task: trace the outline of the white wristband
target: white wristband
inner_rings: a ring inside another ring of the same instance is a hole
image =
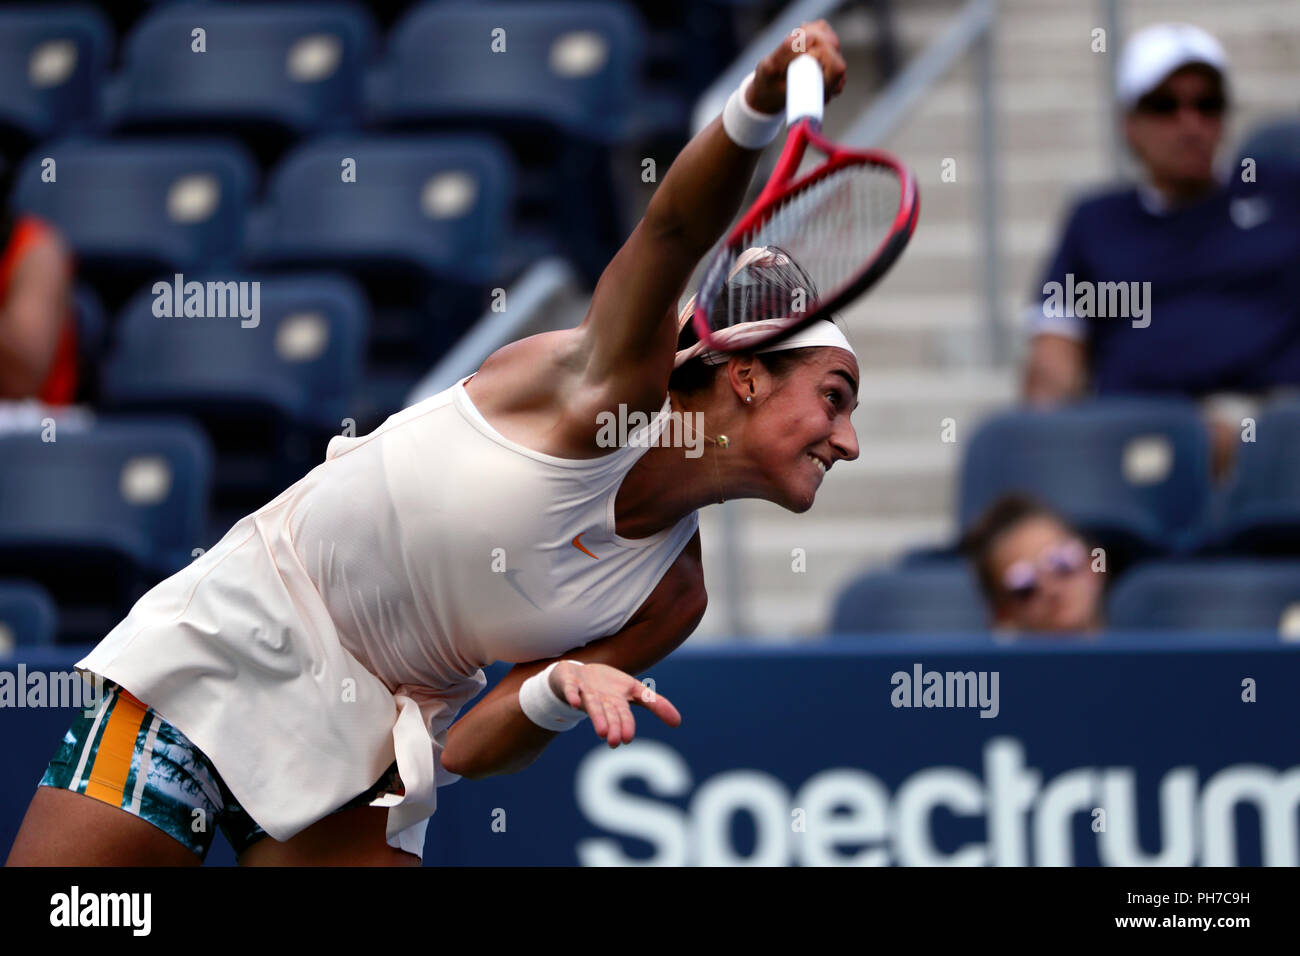
[[[571,707],[551,690],[548,682],[550,673],[560,661],[556,661],[537,674],[525,680],[519,689],[518,696],[521,709],[532,722],[545,729],[557,732],[570,730],[588,716],[585,711]],[[567,662],[582,666],[582,662],[571,660]]]
[[[727,101],[722,114],[724,128],[729,138],[739,146],[749,149],[761,149],[773,141],[779,133],[785,118],[784,113],[766,114],[755,109],[746,101],[746,94],[756,75],[752,70],[742,81],[739,87]]]

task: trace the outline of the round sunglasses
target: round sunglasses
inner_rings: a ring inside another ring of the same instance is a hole
[[[1021,559],[1010,565],[1003,576],[1003,587],[1009,597],[1019,602],[1028,602],[1040,593],[1043,576],[1047,574],[1060,578],[1078,573],[1086,564],[1087,553],[1083,542],[1077,538],[1071,538],[1044,548],[1035,560]]]

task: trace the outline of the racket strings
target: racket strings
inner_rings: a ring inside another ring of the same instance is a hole
[[[791,326],[852,283],[871,263],[878,248],[890,234],[902,201],[902,183],[892,169],[859,163],[836,170],[779,201],[767,217],[728,247],[727,253],[716,258],[700,284],[699,301],[713,330],[768,319],[789,318]],[[767,255],[748,251],[766,247]]]

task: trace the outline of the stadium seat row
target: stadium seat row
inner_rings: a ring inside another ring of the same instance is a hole
[[[87,603],[86,593],[110,609],[139,587],[174,569],[211,541],[207,513],[213,470],[210,434],[220,438],[223,419],[241,430],[260,420],[283,423],[267,431],[272,446],[290,431],[330,430],[343,407],[327,394],[355,373],[348,356],[363,328],[346,280],[319,276],[268,287],[266,328],[244,329],[232,322],[186,333],[177,319],[160,319],[143,293],[123,320],[123,346],[106,368],[109,390],[125,409],[187,411],[209,428],[207,433],[192,424],[102,421],[87,431],[25,432],[0,439],[0,577],[33,577],[57,594],[60,607]],[[1034,491],[1102,540],[1139,542],[1128,563],[1150,561],[1163,533],[1175,531],[1181,521],[1212,513],[1205,477],[1205,440],[1194,406],[1159,400],[1096,401],[1055,412],[1010,412],[990,422],[973,438],[962,480],[964,517],[1005,490]],[[1293,451],[1300,442],[1300,401],[1269,407],[1240,454],[1240,472],[1223,497],[1219,523],[1202,527],[1195,554],[1209,557],[1231,552],[1268,556],[1300,554],[1300,465]],[[979,601],[949,559],[948,567],[919,563],[848,587],[836,615],[836,630],[862,630],[874,620],[964,624]],[[262,448],[226,464],[228,484],[291,481],[313,462]],[[1210,605],[1227,601],[1233,587],[1205,585],[1203,619],[1215,620]],[[1107,567],[1123,582],[1125,562],[1110,560]],[[112,612],[81,618],[99,627]],[[165,363],[151,363],[150,354],[163,354]],[[1260,598],[1261,614],[1273,606]]]
[[[959,522],[963,530],[1000,495],[1016,491],[1033,493],[1100,540],[1121,567],[1128,561],[1165,555],[1204,555],[1229,553],[1300,554],[1300,441],[1300,398],[1281,399],[1267,406],[1256,421],[1244,422],[1234,477],[1221,491],[1211,484],[1209,436],[1198,407],[1191,400],[1132,397],[1093,400],[1054,410],[1013,410],[996,415],[981,426],[970,440],[961,468]]]
[[[1266,407],[1256,421],[1244,422],[1235,473],[1225,487],[1215,489],[1209,475],[1209,435],[1195,403],[1176,399],[1117,398],[1090,401],[1054,410],[1012,410],[995,415],[977,429],[965,451],[959,479],[959,528],[965,531],[991,503],[1007,493],[1028,493],[1044,501],[1106,549],[1108,570],[1118,581],[1109,603],[1113,626],[1216,626],[1277,627],[1284,618],[1296,627],[1289,604],[1300,600],[1300,585],[1286,563],[1262,577],[1247,569],[1239,577],[1229,559],[1246,555],[1276,559],[1300,553],[1300,399],[1279,400]],[[868,572],[847,585],[836,601],[833,631],[979,630],[987,626],[988,612],[955,543],[908,554],[896,570]]]
[[[145,15],[122,46],[120,67],[107,75],[112,40],[96,13],[80,8],[0,11],[0,148],[28,155],[26,179],[34,164],[56,156],[47,142],[75,137],[223,137],[242,143],[240,158],[221,160],[231,174],[271,169],[295,143],[318,136],[427,132],[487,134],[514,162],[508,194],[521,228],[537,228],[594,283],[630,228],[622,213],[631,184],[619,188],[609,165],[614,145],[658,135],[685,138],[686,96],[669,108],[641,89],[644,31],[636,10],[617,3],[562,2],[474,4],[444,1],[414,8],[392,31],[385,56],[375,58],[375,29],[364,9],[352,4],[174,4]],[[235,251],[229,244],[188,251],[222,258]],[[376,184],[379,170],[372,168],[356,181]],[[335,154],[329,171],[338,180],[340,157]],[[130,196],[117,200],[118,212],[129,209]]]
[[[1149,563],[1137,568],[1118,582],[1107,601],[1107,626],[1119,630],[1197,631],[1268,631],[1289,640],[1300,640],[1300,561],[1240,559]],[[988,616],[968,569],[960,565],[879,572],[854,583],[839,599],[834,612],[832,634],[842,639],[868,634],[983,632],[989,628]],[[59,615],[47,589],[28,580],[0,580],[0,658],[17,645],[55,643]],[[94,640],[98,635],[87,631],[83,640]]]
[[[247,269],[298,271],[317,268],[345,272],[361,282],[376,314],[367,373],[376,393],[369,402],[381,415],[395,410],[406,390],[467,330],[482,311],[492,288],[505,287],[526,263],[555,248],[546,237],[513,231],[510,210],[516,175],[508,152],[493,139],[467,135],[317,140],[302,146],[278,164],[261,205],[252,204],[257,173],[243,150],[232,142],[181,142],[65,141],[29,159],[16,184],[14,206],[59,226],[77,255],[79,275],[99,292],[110,314],[116,314],[129,296],[157,281],[236,280]],[[110,326],[105,335],[110,344],[118,331]]]
[[[1300,640],[1300,561],[1280,559],[1156,560],[1139,565],[1117,581],[1106,600],[1106,626],[1119,630],[1212,631],[1266,630],[1292,640]],[[870,573],[853,582],[838,597],[833,615],[832,634],[843,636],[877,633],[985,632],[990,626],[989,614],[971,572],[964,563],[956,562]]]
[[[14,207],[43,217],[60,228],[87,267],[130,271],[208,269],[302,261],[391,260],[443,281],[457,279],[480,284],[502,277],[516,175],[508,153],[491,137],[466,135],[330,138],[304,143],[273,170],[262,205],[254,206],[258,176],[244,149],[229,141],[62,141],[31,155],[20,172],[14,193]]]
[[[115,72],[113,33],[101,14],[91,8],[47,6],[0,10],[0,116],[6,126],[34,141],[71,131],[108,131],[176,125],[194,129],[215,124],[245,124],[295,135],[384,123],[470,114],[510,120],[535,119],[596,140],[613,141],[626,134],[635,104],[645,28],[634,8],[614,3],[427,3],[413,8],[392,31],[381,57],[374,23],[362,5],[324,1],[319,3],[161,5],[137,22],[123,43]]]

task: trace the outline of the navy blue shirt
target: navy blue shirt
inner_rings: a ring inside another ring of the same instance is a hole
[[[1091,382],[1096,394],[1175,393],[1197,398],[1212,392],[1261,392],[1278,385],[1300,385],[1300,179],[1279,180],[1273,173],[1270,183],[1242,183],[1239,175],[1193,204],[1169,210],[1153,209],[1151,195],[1132,186],[1087,197],[1071,211],[1059,246],[1031,297],[1031,332],[1058,332],[1086,342]],[[1147,327],[1134,327],[1132,318],[1097,315],[1079,318],[1043,316],[1044,286],[1051,281],[1065,285],[1069,273],[1075,283],[1150,282]]]

